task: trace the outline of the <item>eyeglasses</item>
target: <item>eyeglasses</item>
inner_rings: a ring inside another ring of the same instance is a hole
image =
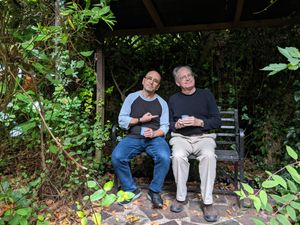
[[[179,76],[178,78],[180,81],[189,79],[193,77],[194,77],[193,74],[190,73],[182,76]]]
[[[154,78],[150,76],[145,76],[144,78],[148,81],[152,81],[157,84],[161,83],[160,82],[159,80]]]

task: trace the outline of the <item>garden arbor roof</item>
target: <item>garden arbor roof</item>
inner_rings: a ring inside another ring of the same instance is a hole
[[[193,32],[209,30],[230,29],[252,27],[264,27],[300,24],[300,0],[111,0],[110,5],[117,21],[112,30],[109,29],[107,25],[102,22],[96,26],[96,33],[100,40],[104,37],[115,36],[141,35],[166,33]],[[98,48],[95,58],[97,62],[97,101],[103,100],[105,95],[104,80],[104,56],[102,51]],[[101,115],[104,115],[104,108],[97,105],[97,112],[102,112]]]
[[[230,29],[234,28],[257,27],[280,26],[292,24],[300,24],[300,0],[118,0],[116,1],[111,1],[111,8],[116,18],[117,22],[112,31],[108,29],[103,29],[104,26],[99,25],[98,30],[102,35],[104,31],[105,36],[119,36],[141,34],[170,33],[177,32],[189,32],[205,30]]]

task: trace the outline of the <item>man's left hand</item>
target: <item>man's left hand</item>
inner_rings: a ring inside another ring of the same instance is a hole
[[[204,125],[204,121],[200,119],[194,117],[194,116],[191,116],[187,117],[183,119],[182,120],[183,123],[185,127],[190,126],[194,126],[203,127]]]

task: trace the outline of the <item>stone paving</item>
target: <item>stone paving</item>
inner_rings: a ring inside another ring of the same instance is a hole
[[[164,200],[164,205],[163,209],[153,209],[150,200],[147,199],[147,189],[143,188],[141,197],[125,207],[121,206],[116,203],[105,209],[102,213],[103,224],[108,225],[112,225],[116,224],[121,225],[128,225],[132,224],[137,225],[186,225],[207,224],[230,225],[249,225],[254,223],[250,218],[259,218],[265,221],[271,216],[261,213],[258,214],[253,208],[239,208],[237,202],[237,197],[230,195],[214,195],[215,207],[219,216],[219,220],[214,223],[209,223],[204,220],[202,211],[200,207],[201,199],[200,194],[195,192],[189,192],[188,195],[189,203],[185,206],[185,210],[180,213],[174,213],[170,211],[170,206],[175,197],[175,192],[169,191],[162,191],[162,197]]]

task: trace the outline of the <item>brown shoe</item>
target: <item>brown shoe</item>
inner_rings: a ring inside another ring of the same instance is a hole
[[[170,211],[176,213],[181,213],[179,212],[183,211],[184,207],[184,204],[185,206],[188,202],[187,198],[185,201],[181,201],[175,200],[170,207]]]
[[[217,215],[217,214],[214,208],[213,204],[205,205],[204,203],[203,208],[204,219],[208,222],[216,222],[218,218]]]

